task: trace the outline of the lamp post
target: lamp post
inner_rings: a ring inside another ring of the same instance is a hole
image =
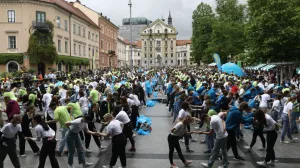
[[[132,51],[132,28],[131,15],[132,15],[131,12],[132,4],[131,0],[129,0],[129,3],[128,4],[130,8],[130,68],[132,69],[133,68],[133,64]]]

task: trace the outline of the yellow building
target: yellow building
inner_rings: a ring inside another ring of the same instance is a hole
[[[36,73],[44,74],[53,68],[59,71],[70,71],[76,69],[95,69],[99,67],[99,27],[81,11],[73,6],[74,5],[63,0],[22,0],[18,1],[12,0],[0,0],[0,39],[4,40],[0,46],[0,72],[11,72],[19,70],[23,67],[27,69],[32,68],[36,69]],[[51,33],[51,38],[53,42],[53,46],[51,46],[52,42],[47,39]],[[58,54],[54,59],[52,58],[53,52]]]

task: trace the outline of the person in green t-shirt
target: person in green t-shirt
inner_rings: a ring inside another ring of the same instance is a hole
[[[22,86],[19,90],[19,96],[22,97],[25,95],[27,95],[27,92],[25,88],[23,87]]]
[[[29,95],[29,101],[31,101],[32,105],[33,103],[34,105],[37,98],[37,92],[35,91],[30,94]]]
[[[213,115],[217,115],[217,113],[213,110],[209,110],[209,113],[207,114],[203,113],[200,118],[201,122],[204,122],[206,125],[206,130],[210,131],[210,117]],[[214,139],[215,135],[213,134],[211,135],[206,135],[205,140],[206,144],[208,148],[208,150],[203,153],[212,153],[212,151],[214,147]]]
[[[83,116],[80,106],[78,102],[70,102],[70,99],[66,99],[65,101],[68,107],[72,107],[72,110],[71,115],[73,118],[74,119],[79,118],[77,117]]]
[[[12,92],[5,92],[3,95],[3,97],[8,97],[12,100],[18,101],[16,100],[18,100],[14,93]]]
[[[89,86],[90,93],[89,100],[91,100],[93,104],[94,103],[98,103],[99,99],[99,93],[95,88],[94,90],[93,86]]]
[[[73,121],[71,119],[70,113],[68,112],[72,111],[72,107],[68,106],[62,106],[56,107],[56,103],[51,103],[49,106],[50,109],[54,110],[54,116],[53,120],[48,121],[46,122],[49,126],[55,124],[57,123],[55,122],[59,122],[62,129],[61,134],[61,140],[58,151],[58,155],[61,155],[62,151],[63,152],[66,142],[66,134],[69,129],[68,128],[65,124],[67,122]]]

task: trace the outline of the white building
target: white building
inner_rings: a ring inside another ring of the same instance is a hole
[[[118,67],[123,67],[127,65],[125,64],[128,64],[126,57],[126,48],[127,44],[125,40],[122,36],[118,36],[117,49],[118,63]]]
[[[141,46],[141,41],[139,41],[135,43],[132,46],[132,54],[133,66],[142,66],[141,62],[142,58],[141,57],[142,53]],[[126,41],[126,58],[127,62],[126,60],[128,66],[130,65],[131,53],[130,45],[129,41]]]
[[[193,65],[193,63],[194,62],[190,61],[191,57],[191,44],[192,44],[191,40],[177,40],[176,43],[177,62],[177,65],[180,66],[184,66]]]

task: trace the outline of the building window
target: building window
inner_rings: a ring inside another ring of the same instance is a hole
[[[73,50],[75,56],[76,54],[76,44],[74,44],[74,52]]]
[[[61,20],[59,16],[58,15],[57,19],[56,23],[57,21],[57,27],[60,28],[61,28]]]
[[[19,70],[19,64],[18,63],[14,61],[11,61],[7,63],[6,66],[7,72],[15,72]]]
[[[65,41],[65,53],[68,53],[68,41]]]
[[[150,54],[150,58],[152,58],[152,54]]]
[[[166,65],[168,62],[166,59],[165,61]]]
[[[161,45],[161,41],[157,41],[157,45],[160,46]]]
[[[98,42],[98,35],[96,33],[96,37],[95,41]]]
[[[89,58],[91,55],[91,48],[89,46]]]
[[[152,60],[150,60],[150,64],[152,64]]]
[[[78,26],[78,35],[81,35],[81,28],[82,27]]]
[[[104,47],[104,43],[102,39],[101,41],[101,48],[103,51]]]
[[[186,53],[184,53],[184,57],[186,57]]]
[[[172,39],[171,44],[173,47],[173,41]]]
[[[36,21],[39,23],[45,23],[46,21],[46,13],[44,12],[37,11],[36,14]]]
[[[65,30],[68,31],[68,21],[66,19],[64,22],[65,26]]]
[[[86,46],[83,46],[83,56],[86,56]]]
[[[58,43],[58,51],[61,51],[61,40],[59,38]]]
[[[16,21],[15,16],[15,11],[13,10],[8,10],[8,22],[15,22]]]
[[[94,42],[94,33],[92,33],[92,39]]]
[[[168,46],[168,42],[166,40],[165,42],[165,46],[167,47]]]
[[[147,47],[143,48],[146,50],[144,51],[147,51]]]
[[[146,40],[144,43],[145,47],[147,44]]]
[[[111,45],[112,44],[108,43],[108,50],[111,50]]]
[[[145,61],[145,64],[147,64],[147,61]]]
[[[88,39],[92,38],[91,37],[90,30],[88,33]]]
[[[79,56],[81,56],[81,45],[79,45]]]
[[[140,53],[138,53],[138,56],[140,56]]]
[[[145,54],[145,58],[147,58],[147,54]]]
[[[8,45],[9,49],[16,49],[16,36],[8,36]]]
[[[169,54],[165,54],[165,57],[169,56],[167,55]]]
[[[83,28],[83,37],[85,37],[85,28]]]
[[[160,30],[158,30],[157,33],[160,33]]]
[[[92,57],[94,57],[94,47],[92,50]]]
[[[171,60],[171,64],[173,64],[173,60]]]
[[[76,24],[73,24],[73,33],[76,34]]]
[[[57,65],[58,67],[58,71],[62,71],[62,63],[61,62]]]
[[[172,52],[171,57],[173,57],[173,53]]]

